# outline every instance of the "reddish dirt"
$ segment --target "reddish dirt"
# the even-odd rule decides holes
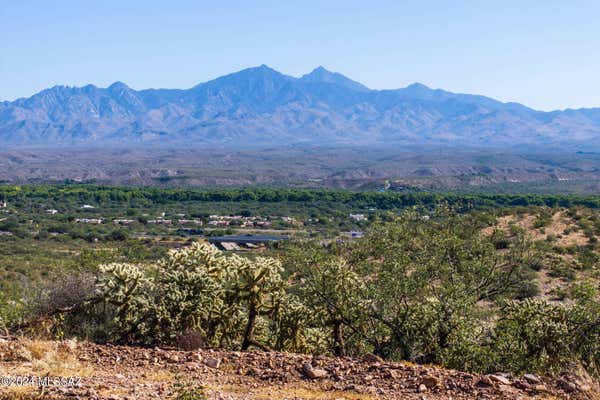
[[[599,399],[596,386],[574,377],[551,378],[523,377],[471,374],[429,366],[421,366],[408,363],[385,362],[373,356],[362,359],[320,357],[274,352],[237,352],[214,350],[180,351],[155,348],[151,349],[72,342],[37,342],[18,340],[0,342],[0,376],[81,376],[79,385],[70,387],[52,386],[43,389],[33,386],[0,386],[0,399],[102,399],[107,400],[174,399],[176,379],[203,386],[208,399],[329,399],[333,400],[404,399],[432,400],[439,399]]]

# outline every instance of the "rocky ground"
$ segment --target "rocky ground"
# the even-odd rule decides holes
[[[156,348],[151,349],[115,346],[104,346],[87,343],[19,340],[11,339],[0,342],[0,400],[49,399],[109,399],[113,400],[162,399],[177,399],[179,383],[203,388],[208,399],[360,399],[417,399],[421,400],[448,399],[600,399],[598,387],[588,379],[572,376],[564,376],[552,379],[531,375],[517,377],[504,374],[479,375],[408,363],[385,362],[373,355],[360,359],[319,357],[273,352],[237,352],[213,350],[181,351]],[[55,377],[78,378],[60,381]],[[49,385],[43,378],[47,376],[50,381]]]

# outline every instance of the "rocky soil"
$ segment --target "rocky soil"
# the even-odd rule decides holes
[[[0,342],[0,376],[4,377],[0,389],[0,400],[29,399],[103,399],[107,400],[168,399],[176,398],[178,382],[202,386],[208,399],[348,399],[416,399],[423,400],[446,399],[600,399],[598,387],[588,379],[567,375],[552,379],[533,375],[515,377],[507,374],[477,375],[434,367],[384,361],[372,355],[360,359],[324,357],[272,352],[238,352],[214,350],[179,351],[171,349],[126,347],[72,342],[47,342],[11,339]],[[81,377],[80,381],[57,381],[47,386],[31,383],[15,382],[18,377],[39,377]],[[6,381],[7,376],[14,381]]]

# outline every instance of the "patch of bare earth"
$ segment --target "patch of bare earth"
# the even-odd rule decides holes
[[[514,225],[524,230],[526,235],[533,241],[546,240],[551,235],[556,238],[556,244],[564,247],[573,246],[582,246],[587,244],[589,240],[577,226],[576,222],[562,211],[558,211],[553,214],[550,224],[542,228],[534,228],[536,216],[531,214],[517,215],[512,214],[499,217],[495,226],[488,227],[483,230],[483,234],[487,235],[491,235],[495,229],[499,229],[509,236],[511,233],[511,226]]]
[[[274,352],[238,352],[214,350],[180,351],[155,348],[151,349],[72,342],[35,342],[18,340],[0,342],[0,376],[76,376],[82,378],[75,386],[0,386],[0,399],[109,399],[113,400],[164,399],[174,398],[176,381],[184,381],[203,386],[208,399],[330,399],[335,400],[410,399],[597,399],[597,386],[569,376],[555,379],[534,376],[516,377],[501,374],[489,375],[471,374],[429,366],[421,366],[408,363],[385,362],[375,356],[362,359],[320,357]]]

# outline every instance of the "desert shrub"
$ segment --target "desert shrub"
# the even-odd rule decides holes
[[[568,281],[573,281],[576,277],[576,273],[573,268],[567,265],[563,262],[558,262],[551,265],[551,266],[548,272],[549,276],[557,278],[562,278]]]
[[[365,285],[362,278],[348,262],[341,258],[331,258],[333,259],[309,267],[300,276],[299,293],[307,309],[311,310],[314,324],[326,332],[330,340],[330,347],[335,355],[356,354],[359,346],[355,339],[358,334],[361,340],[364,336],[363,318],[366,308],[365,299],[366,301]]]
[[[183,332],[177,337],[176,342],[177,348],[187,351],[191,351],[207,347],[207,342],[206,338],[203,333],[192,329],[188,329]]]
[[[552,221],[552,218],[553,212],[551,209],[543,208],[538,214],[535,219],[533,223],[533,227],[538,229],[543,228],[549,226]]]
[[[530,256],[527,244],[521,236],[515,237],[507,251],[497,253],[494,241],[481,235],[479,226],[445,208],[437,210],[430,220],[423,220],[416,212],[408,211],[392,222],[375,226],[365,238],[353,256],[361,266],[361,272],[367,284],[365,300],[369,308],[367,315],[368,339],[374,351],[388,357],[410,359],[423,362],[439,362],[456,357],[464,343],[457,339],[473,332],[474,326],[484,324],[485,317],[477,303],[484,301],[494,302],[498,297],[509,296],[523,281],[523,268]],[[477,342],[472,336],[471,347]]]
[[[529,371],[537,371],[560,372],[568,362],[572,360],[572,354],[568,338],[571,330],[569,315],[569,311],[567,307],[536,300],[510,301],[502,310],[499,321],[495,330],[495,340],[493,344],[497,359],[495,369],[520,372]]]
[[[595,290],[589,287],[580,289],[574,296],[576,302],[572,304],[553,304],[540,300],[510,301],[502,308],[494,334],[493,346],[496,362],[489,365],[489,371],[502,370],[518,372],[532,371],[543,373],[558,373],[582,364],[592,373],[598,373],[600,357],[600,329],[599,306]]]
[[[506,249],[510,246],[510,240],[509,240],[503,230],[495,229],[491,237],[492,243],[493,241],[494,246],[497,250]]]
[[[204,387],[201,386],[189,381],[184,381],[180,376],[176,376],[176,380],[174,386],[174,400],[207,400],[208,398],[205,393]]]

